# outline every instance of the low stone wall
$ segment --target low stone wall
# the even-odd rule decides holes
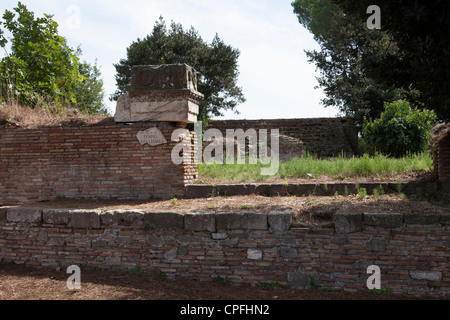
[[[170,212],[113,211],[45,209],[17,207],[13,208],[0,208],[0,260],[35,266],[56,268],[77,265],[115,269],[140,267],[144,270],[163,272],[170,278],[179,278],[205,280],[221,277],[237,284],[246,283],[279,283],[301,288],[320,286],[354,292],[367,291],[367,266],[374,265],[380,266],[382,289],[392,289],[394,294],[429,295],[444,297],[450,294],[450,213],[430,214],[367,213],[339,212],[334,216],[334,223],[330,228],[316,229],[295,227],[291,212],[247,213],[223,213],[203,212],[182,214]]]
[[[414,181],[410,182],[377,182],[355,183],[356,182],[341,183],[337,182],[333,183],[307,183],[269,184],[261,183],[239,184],[216,185],[202,184],[190,184],[186,186],[186,198],[201,198],[210,197],[215,195],[228,196],[246,195],[277,196],[307,196],[311,195],[318,196],[332,196],[336,194],[343,195],[354,194],[358,194],[358,188],[365,188],[369,195],[373,194],[374,190],[381,187],[385,194],[403,193],[407,195],[428,196],[436,194],[439,189],[439,183],[435,181]]]

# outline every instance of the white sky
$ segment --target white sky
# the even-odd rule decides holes
[[[113,115],[115,111],[115,102],[110,102],[109,97],[116,89],[114,64],[126,56],[126,48],[134,41],[151,33],[155,22],[161,14],[168,25],[172,21],[182,24],[184,29],[194,27],[205,41],[211,42],[216,33],[227,44],[240,50],[238,86],[242,87],[247,102],[238,106],[240,116],[228,111],[222,119],[261,119],[334,117],[338,113],[337,109],[323,107],[319,101],[325,97],[322,89],[313,89],[317,84],[315,66],[308,63],[304,50],[320,49],[311,34],[300,25],[291,5],[291,0],[114,0],[21,0],[37,16],[41,17],[44,13],[53,14],[55,19],[59,24],[59,34],[67,38],[69,45],[75,48],[80,45],[83,52],[82,58],[93,64],[96,59],[101,69],[106,96],[105,103]],[[17,0],[1,0],[0,9],[1,16],[6,9],[11,10],[17,6]]]

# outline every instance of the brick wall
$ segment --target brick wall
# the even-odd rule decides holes
[[[109,269],[132,268],[139,265],[143,270],[164,272],[171,279],[179,278],[203,280],[210,280],[219,276],[236,284],[249,283],[256,284],[264,282],[286,284],[301,288],[309,287],[312,281],[319,286],[355,292],[367,291],[367,267],[374,264],[381,268],[381,289],[391,289],[396,294],[446,296],[450,295],[450,213],[416,214],[338,212],[334,218],[334,225],[324,229],[299,228],[292,224],[292,216],[290,212],[252,213],[192,213],[184,214],[163,212],[117,211],[107,212],[28,208],[0,208],[0,260],[42,267],[67,267],[74,264],[86,267],[99,267]]]
[[[338,156],[343,153],[350,156],[358,153],[358,141],[356,129],[351,125],[350,121],[343,118],[313,118],[311,119],[287,119],[265,120],[226,120],[212,121],[209,128],[215,128],[220,130],[225,135],[227,129],[242,129],[245,131],[249,129],[280,129],[280,134],[293,137],[301,140],[304,144],[305,151],[316,154],[320,157],[329,157]]]
[[[439,177],[441,183],[444,191],[450,194],[450,128],[442,137],[437,144],[437,159],[438,165],[437,165]]]
[[[0,204],[7,205],[36,201],[52,200],[60,196],[68,198],[131,199],[148,199],[152,197],[166,198],[183,195],[185,184],[193,182],[197,175],[196,164],[188,165],[174,165],[171,159],[171,151],[178,142],[171,142],[172,132],[179,127],[174,123],[155,122],[129,125],[111,123],[88,126],[74,126],[31,129],[17,128],[0,128]],[[137,133],[156,126],[161,130],[169,143],[154,147],[139,144]]]

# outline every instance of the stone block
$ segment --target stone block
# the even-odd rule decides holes
[[[298,289],[309,289],[313,285],[317,287],[321,286],[320,285],[320,278],[317,272],[308,273],[300,264],[297,271],[293,272],[289,272],[287,276],[288,284],[292,287]]]
[[[157,146],[168,143],[163,134],[157,127],[153,127],[153,128],[146,129],[148,130],[138,132],[137,137],[141,145],[143,145],[147,144],[152,147]]]
[[[117,237],[116,240],[117,244],[122,245],[129,245],[133,243],[133,238],[131,237],[125,236],[127,237]]]
[[[223,194],[227,196],[244,195],[251,195],[255,194],[256,186],[257,185],[251,184],[232,184],[228,185],[220,186],[220,189],[223,190]],[[224,151],[226,150],[225,148]]]
[[[184,224],[184,215],[179,213],[171,212],[153,212],[144,214],[144,222],[145,226],[152,228],[159,229],[182,229]]]
[[[107,226],[117,225],[122,226],[144,226],[144,213],[138,210],[129,211],[125,210],[112,210],[100,215],[101,224]]]
[[[335,232],[339,234],[356,232],[362,230],[363,224],[363,213],[358,213],[339,211],[335,215],[334,220],[335,228]]]
[[[93,240],[92,243],[92,247],[95,248],[104,248],[109,246],[109,242],[108,241],[103,239],[98,239],[100,240]]]
[[[281,248],[280,251],[280,256],[284,258],[296,258],[298,257],[298,253],[296,249],[294,248],[289,248],[285,247],[287,248]]]
[[[196,122],[199,111],[199,105],[204,96],[197,91],[197,78],[196,71],[191,67],[185,64],[177,65],[143,66],[134,66],[132,69],[132,87],[130,93],[124,95],[118,99],[114,118],[116,122],[132,122],[155,121],[182,122],[189,123]]]
[[[39,241],[47,242],[48,240],[48,232],[44,231],[40,231],[36,239]]]
[[[66,225],[69,223],[71,215],[71,210],[61,209],[47,209],[43,210],[43,224],[60,225]]]
[[[175,260],[177,257],[178,253],[177,249],[172,249],[174,250],[170,250],[165,253],[164,256],[165,259],[171,261],[171,260]]]
[[[48,246],[53,246],[60,247],[65,245],[65,241],[64,238],[50,238],[47,243]]]
[[[281,244],[286,245],[296,245],[297,243],[297,241],[294,235],[291,234],[281,235],[280,240]]]
[[[92,210],[94,211],[84,210],[73,210],[72,212],[71,210],[70,220],[68,226],[77,229],[96,229],[100,228],[100,216],[98,211]]]
[[[217,230],[267,230],[268,225],[267,218],[267,214],[260,213],[246,212],[241,213],[221,213],[216,215]]]
[[[371,251],[385,251],[387,244],[386,240],[376,238],[372,238],[372,239],[366,242],[365,245],[365,249]]]
[[[9,208],[7,211],[7,222],[24,223],[30,223],[34,224],[43,222],[42,221],[42,212],[41,210],[36,208],[15,207],[13,208]]]
[[[213,233],[212,235],[212,239],[215,240],[224,240],[228,238],[228,235],[225,233]]]
[[[203,231],[216,232],[216,224],[215,213],[209,212],[197,212],[195,213],[186,213],[184,217],[184,224],[185,230],[190,231]]]
[[[135,94],[142,93],[147,93],[160,90],[187,90],[195,92],[197,91],[197,82],[198,82],[196,70],[186,64],[167,64],[165,65],[143,65],[133,66],[132,71],[132,75],[131,92]]]
[[[403,214],[397,213],[365,213],[364,216],[364,224],[370,226],[380,227],[387,228],[394,228],[399,227],[403,225]]]
[[[368,267],[375,264],[374,261],[370,260],[364,260],[363,259],[355,261],[354,265],[355,269],[367,271]]]
[[[193,199],[198,198],[203,198],[212,196],[214,191],[214,187],[215,186],[211,185],[192,184],[186,186],[186,197],[189,198]]]
[[[262,256],[263,256],[262,250],[258,249],[248,249],[247,256],[248,259],[251,260],[262,260]]]
[[[275,212],[270,212],[268,215],[268,224],[271,231],[279,233],[287,232],[290,228],[292,221],[292,213],[288,211],[281,212],[277,211],[273,211]]]
[[[239,241],[239,239],[237,238],[229,238],[231,239],[226,239],[222,241],[220,241],[220,246],[225,247],[236,247],[238,245]]]
[[[201,243],[203,239],[202,237],[198,236],[191,235],[187,234],[182,234],[184,235],[177,235],[176,238],[177,242],[178,242],[183,245],[188,245],[194,243]]]
[[[412,279],[419,280],[425,280],[438,282],[442,280],[442,272],[438,271],[429,271],[417,270],[415,271],[410,271],[410,275]]]
[[[331,237],[330,242],[334,244],[341,245],[349,244],[349,240],[347,235],[345,234],[336,234]]]
[[[298,271],[296,272],[292,272],[288,273],[288,283],[291,287],[299,289],[304,289],[309,288],[310,282],[308,275],[304,272]]]
[[[149,235],[151,236],[147,236],[147,243],[148,245],[157,247],[160,246],[164,246],[165,244],[165,240],[161,237],[153,235]]]
[[[106,257],[105,262],[107,266],[121,266],[121,258],[119,257]]]
[[[435,224],[439,223],[439,221],[441,217],[439,214],[421,213],[409,213],[404,215],[404,220],[405,224],[410,225],[428,225]]]
[[[7,220],[7,212],[8,208],[6,207],[0,207],[0,223],[6,222]]]
[[[441,212],[440,217],[439,223],[447,225],[450,224],[450,213],[442,213]]]

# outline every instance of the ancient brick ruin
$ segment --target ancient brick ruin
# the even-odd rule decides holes
[[[450,198],[450,124],[440,124],[435,129],[435,133],[433,146],[436,150],[436,155],[435,168],[437,171],[443,194],[446,198]]]
[[[300,144],[303,144],[303,151],[322,157],[332,157],[344,155],[350,157],[359,153],[357,131],[350,121],[344,118],[315,118],[311,119],[286,119],[264,120],[217,120],[211,122],[210,128],[218,129],[225,135],[227,129],[242,129],[245,131],[249,129],[269,129],[280,129],[280,137],[284,136],[285,138],[280,140],[280,158],[287,159],[291,158],[291,153],[301,153],[301,149]],[[295,140],[296,149],[295,152],[289,147],[289,143],[283,143],[283,141],[288,142],[290,138]]]
[[[196,90],[196,71],[187,65],[169,65],[167,66],[138,66],[133,68],[133,80],[131,92],[119,99],[115,121],[108,119],[95,125],[83,126],[44,127],[33,129],[6,127],[0,129],[0,205],[11,205],[29,202],[53,200],[59,198],[96,199],[136,199],[167,198],[185,195],[185,185],[194,182],[197,177],[195,132],[187,133],[184,140],[190,142],[191,151],[182,155],[187,161],[181,164],[174,164],[171,155],[172,151],[179,142],[178,137],[173,141],[173,131],[185,128],[188,123],[195,122],[198,114],[198,103],[204,96]]]

